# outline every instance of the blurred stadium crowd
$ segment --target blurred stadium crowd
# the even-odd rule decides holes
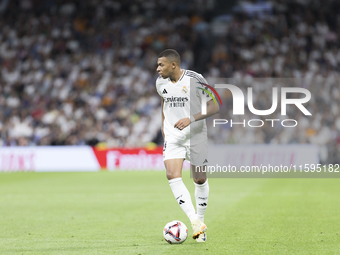
[[[165,48],[175,48],[182,56],[182,67],[202,73],[212,84],[217,77],[232,77],[236,79],[247,79],[268,77],[301,78],[322,78],[321,85],[308,88],[313,93],[310,108],[314,110],[313,117],[302,121],[298,132],[280,130],[275,133],[266,127],[255,131],[230,129],[221,138],[211,137],[222,142],[237,143],[313,143],[322,146],[325,160],[330,162],[339,161],[340,149],[340,88],[338,84],[340,56],[340,3],[331,0],[267,1],[237,1],[230,10],[222,2],[228,1],[206,0],[183,1],[147,0],[124,1],[110,0],[75,1],[59,0],[0,0],[0,108],[0,146],[55,145],[95,145],[100,142],[106,142],[109,147],[144,146],[151,141],[162,144],[160,129],[160,99],[155,89],[157,55]],[[257,102],[271,98],[271,91],[261,93]],[[296,112],[297,116],[289,116],[298,119],[303,118]],[[255,107],[261,108],[261,103],[256,103]]]

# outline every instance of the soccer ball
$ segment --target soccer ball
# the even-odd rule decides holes
[[[183,222],[174,220],[176,221],[172,221],[166,224],[163,230],[163,235],[166,241],[171,244],[180,244],[184,242],[187,238],[188,234],[188,230],[186,226]]]

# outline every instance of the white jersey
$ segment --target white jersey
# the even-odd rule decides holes
[[[164,128],[165,140],[171,142],[183,142],[188,140],[191,138],[190,142],[200,142],[207,138],[207,128],[205,119],[193,122],[187,127],[182,130],[180,130],[174,127],[175,123],[180,119],[189,117],[194,114],[201,112],[201,108],[202,96],[209,97],[209,95],[198,87],[206,89],[211,92],[204,84],[208,84],[202,75],[190,70],[182,70],[184,71],[181,77],[176,83],[172,83],[169,78],[164,79],[160,76],[156,82],[157,93],[164,99],[163,109],[164,117]],[[194,85],[191,88],[190,84]],[[209,101],[208,97],[206,101]]]

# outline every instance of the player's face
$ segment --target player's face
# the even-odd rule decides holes
[[[158,62],[157,63],[158,67],[157,68],[157,72],[161,75],[163,79],[170,77],[173,72],[173,64],[168,61],[168,59],[164,57],[160,57],[162,58],[158,58]]]

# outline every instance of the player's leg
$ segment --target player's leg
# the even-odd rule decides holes
[[[207,238],[207,236],[206,232],[207,228],[204,222],[204,215],[207,207],[208,201],[209,191],[209,187],[206,175],[206,166],[199,166],[191,165],[191,169],[194,182],[195,186],[195,192],[196,206],[197,214],[199,219],[197,223],[196,221],[196,226],[193,225],[194,236],[192,237],[198,242],[206,242]],[[195,234],[196,231],[196,236]]]
[[[190,194],[188,190],[182,180],[182,169],[183,163],[185,156],[186,151],[185,148],[176,144],[168,144],[165,149],[163,153],[164,157],[164,162],[166,170],[166,174],[169,181],[169,184],[174,195],[178,203],[182,209],[187,215],[191,222],[198,219],[195,209],[192,202]]]
[[[168,180],[174,179],[177,178],[181,178],[182,174],[182,170],[184,159],[185,158],[175,158],[171,159],[168,159],[164,160],[164,164],[166,169],[166,175]]]
[[[206,174],[207,166],[204,164],[207,164],[207,144],[204,138],[202,143],[195,144],[191,144],[190,148],[191,168],[193,180],[194,180],[195,188],[196,209],[199,220],[196,224],[193,228],[194,233],[193,237],[199,242],[205,242],[207,239],[206,232],[207,228],[204,222],[204,215],[207,208],[209,192],[209,187]]]
[[[195,186],[195,194],[196,204],[197,214],[200,220],[204,222],[204,215],[207,208],[208,203],[209,191],[209,186],[208,181],[206,175],[206,170],[207,166],[205,165],[203,166],[199,166],[191,165],[191,169],[194,182]]]

